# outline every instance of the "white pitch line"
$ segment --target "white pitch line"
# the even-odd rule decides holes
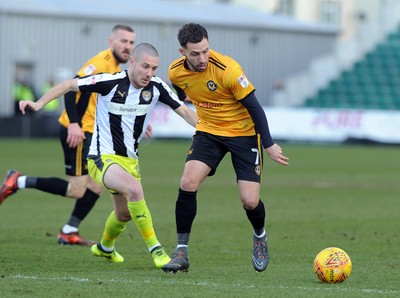
[[[235,284],[230,287],[246,288],[283,289],[291,289],[309,291],[337,291],[335,290],[346,292],[362,293],[383,294],[381,295],[390,294],[400,294],[400,291],[394,290],[371,289],[349,288],[329,287],[331,288],[315,287],[306,287],[278,285],[247,285]],[[108,282],[137,284],[150,283],[152,281],[135,280],[115,279],[99,280],[101,279],[93,280],[88,278],[68,277],[44,277],[36,276],[18,275],[14,275],[9,277],[18,279],[45,280],[70,281],[83,282]],[[222,287],[223,285],[213,282],[204,281],[202,282],[179,281],[173,280],[164,281],[165,284],[171,284],[195,286],[206,287]],[[158,280],[157,282],[158,284],[163,283]]]
[[[28,279],[35,280],[55,280],[59,281],[66,280],[70,280],[80,282],[91,282],[91,280],[87,278],[66,277],[44,277],[32,276],[20,275],[16,275],[14,276],[10,276],[13,278]]]

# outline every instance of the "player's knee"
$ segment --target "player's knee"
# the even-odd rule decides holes
[[[181,179],[180,188],[183,190],[193,192],[197,190],[199,186],[200,183],[197,181],[196,181],[190,177],[186,176],[183,176]]]
[[[88,185],[89,177],[90,176],[84,175],[82,176],[77,176],[69,177],[69,183],[67,193],[67,197],[78,199],[82,198],[86,191]]]
[[[86,191],[87,187],[88,186],[84,183],[77,183],[72,180],[73,181],[70,181],[67,192],[67,197],[79,199],[83,197]]]
[[[77,189],[71,190],[67,192],[67,197],[78,199],[80,199],[84,196],[86,189],[86,188],[82,189]]]
[[[258,197],[257,199],[243,199],[242,197],[242,203],[243,207],[247,210],[252,210],[256,208],[258,205],[259,201]]]
[[[128,201],[132,202],[133,201],[137,201],[143,199],[144,195],[143,190],[135,187],[129,187],[126,191],[122,192],[126,197]]]

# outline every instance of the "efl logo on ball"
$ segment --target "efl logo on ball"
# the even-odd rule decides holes
[[[343,250],[339,248],[335,247],[329,247],[319,252],[314,261],[314,272],[320,281],[327,283],[340,283],[347,279],[350,275],[352,268],[352,263],[350,258],[348,254]]]

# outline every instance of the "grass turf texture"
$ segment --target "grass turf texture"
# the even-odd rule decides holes
[[[399,151],[397,147],[374,146],[328,146],[283,144],[284,152],[290,159],[291,165],[286,168],[274,163],[265,156],[262,197],[267,209],[267,227],[271,260],[268,270],[257,274],[251,264],[252,230],[238,199],[235,177],[228,155],[221,164],[216,175],[207,179],[200,188],[198,198],[198,214],[193,226],[189,250],[191,266],[188,274],[166,274],[155,268],[143,241],[132,223],[117,242],[117,249],[126,258],[123,264],[113,264],[91,255],[88,247],[70,247],[56,245],[56,237],[61,226],[67,221],[75,201],[34,190],[22,190],[7,199],[0,207],[0,297],[132,297],[136,296],[155,297],[394,297],[400,296],[399,181]],[[174,207],[184,160],[190,141],[165,141],[152,140],[143,142],[140,149],[141,167],[145,196],[152,214],[158,238],[170,253],[176,242]],[[36,176],[64,176],[61,148],[57,140],[23,140],[1,139],[0,170],[15,169]],[[351,257],[353,264],[352,275],[342,284],[330,285],[320,283],[313,274],[313,261],[318,252],[327,246],[336,246],[345,250]],[[81,225],[81,234],[90,239],[99,240],[107,217],[112,207],[108,194],[104,193],[89,216]]]

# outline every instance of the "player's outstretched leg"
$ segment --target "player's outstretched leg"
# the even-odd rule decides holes
[[[19,176],[21,176],[20,172],[19,172],[15,170],[8,170],[7,173],[2,185],[0,189],[0,204],[9,196],[15,193],[18,189],[17,180]]]

